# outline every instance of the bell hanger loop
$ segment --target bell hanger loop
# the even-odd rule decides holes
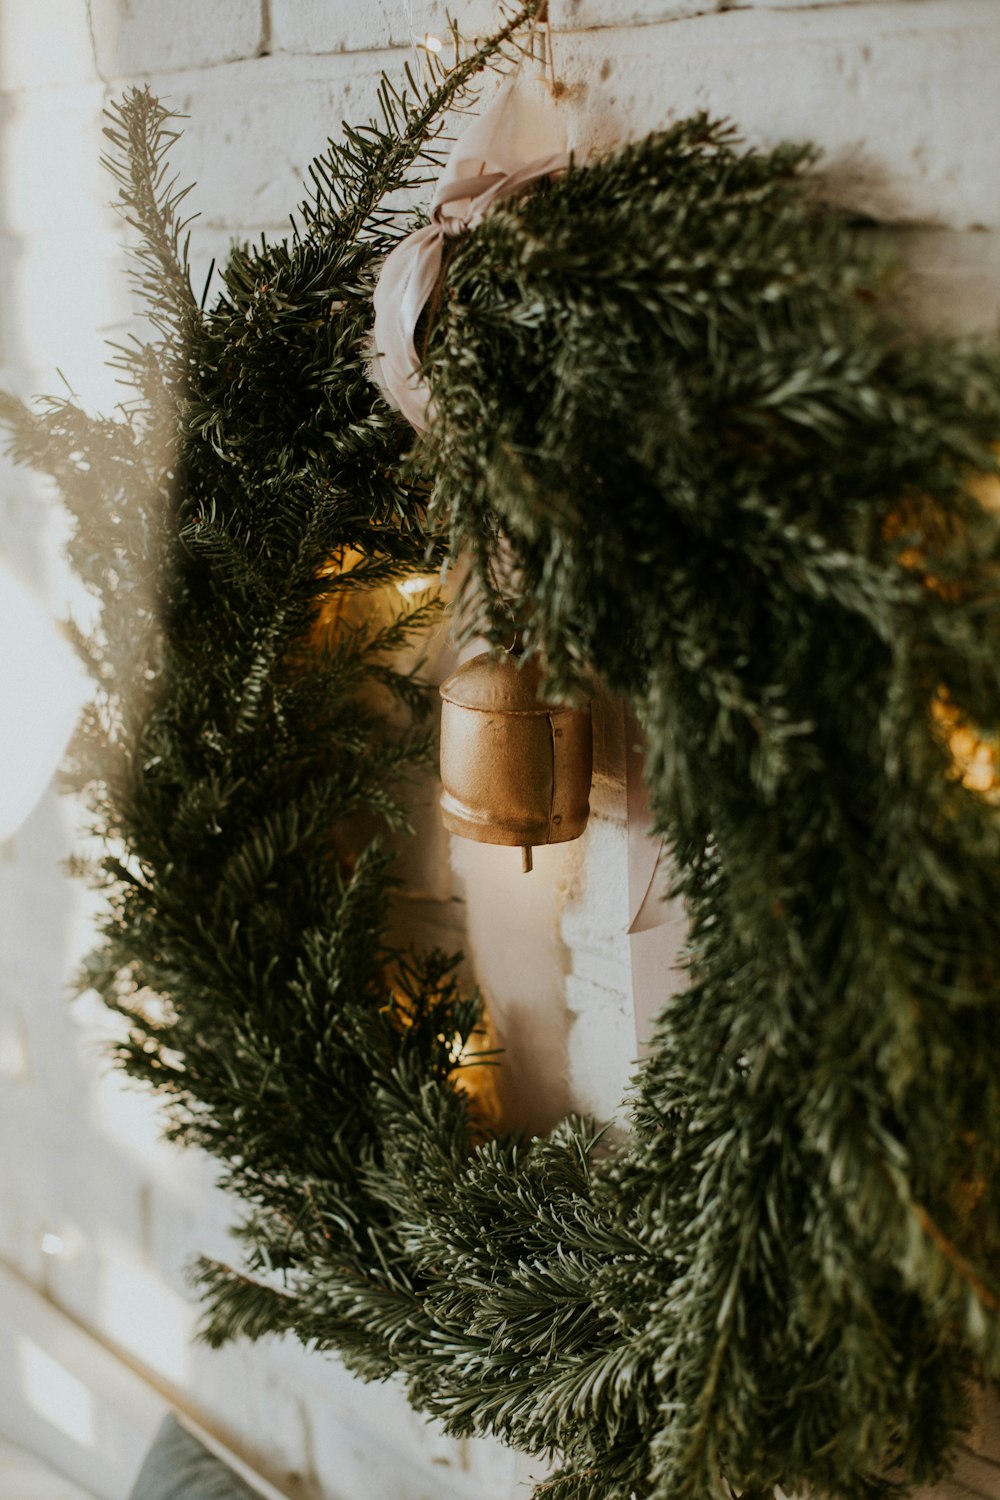
[[[512,655],[516,656],[521,654],[522,648],[516,617],[514,612],[508,603],[507,608],[511,623],[511,636],[510,643],[503,645],[501,649],[507,655]]]
[[[547,50],[546,45],[548,29],[548,0],[538,0],[535,9],[528,35],[527,54],[532,60],[545,64]]]
[[[520,635],[518,623],[518,616],[505,585],[504,570],[499,567],[496,559],[491,559],[487,564],[493,589],[509,618],[511,633],[509,645],[494,639],[494,643],[506,655],[519,655],[521,651]]]
[[[541,82],[555,95],[558,91],[555,71],[549,15],[549,0],[538,0],[529,32],[526,46],[522,54],[522,62],[525,57],[534,65],[534,76]]]

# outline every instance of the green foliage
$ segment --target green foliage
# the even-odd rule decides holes
[[[948,717],[993,731],[1000,722],[1000,530],[969,490],[1000,432],[997,350],[914,337],[894,319],[890,276],[850,225],[817,206],[806,153],[748,153],[721,127],[695,119],[500,207],[453,246],[426,356],[440,419],[418,447],[368,382],[371,293],[380,260],[413,219],[387,205],[432,166],[439,113],[518,30],[516,17],[503,37],[411,101],[383,88],[383,120],[328,147],[289,241],[235,249],[214,302],[201,306],[190,288],[179,192],[166,165],[174,124],[153,98],[136,91],[114,113],[109,131],[123,212],[138,234],[137,277],[156,338],[117,351],[132,398],[115,420],[90,419],[69,403],[1,408],[18,457],[54,475],[77,522],[72,559],[102,607],[98,629],[81,645],[99,694],[74,750],[74,774],[105,840],[109,919],[86,979],[129,1021],[118,1062],[169,1098],[174,1135],[212,1151],[245,1207],[242,1268],[201,1265],[210,1341],[290,1330],[371,1379],[401,1373],[415,1403],[458,1433],[491,1432],[560,1461],[543,1493],[561,1500],[748,1496],[807,1490],[860,1500],[936,1476],[966,1421],[966,1380],[1000,1375],[997,974],[1000,970],[1000,826],[994,801],[962,783],[948,751]],[[391,652],[426,623],[425,611],[386,620],[366,605],[374,589],[450,549],[470,552],[480,592],[466,601],[470,627],[505,632],[513,608],[561,691],[593,678],[633,701],[646,732],[651,798],[691,914],[687,989],[663,1009],[653,1054],[636,1081],[634,1132],[617,1147],[579,1120],[543,1140],[472,1143],[457,1054],[478,1020],[445,954],[393,954],[383,937],[389,862],[380,834],[406,822],[394,788],[426,754],[420,683],[393,670]]]
[[[432,516],[473,559],[479,590],[469,625],[503,637],[512,610],[563,691],[592,674],[632,701],[645,730],[652,806],[673,851],[692,924],[688,988],[661,1015],[656,1051],[638,1083],[634,1137],[611,1171],[631,1228],[655,1259],[631,1334],[643,1339],[661,1414],[643,1471],[657,1494],[753,1493],[806,1489],[858,1496],[936,1473],[963,1408],[968,1373],[1000,1374],[997,995],[1000,972],[1000,825],[996,803],[957,778],[933,701],[989,734],[1000,724],[1000,529],[968,491],[977,471],[994,471],[1000,412],[999,351],[910,336],[893,318],[888,274],[855,231],[811,202],[802,153],[740,154],[729,132],[699,118],[494,212],[454,252],[426,366],[440,417],[417,461],[432,480]]]

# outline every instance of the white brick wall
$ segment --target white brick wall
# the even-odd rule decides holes
[[[257,0],[175,0],[159,5],[143,0],[92,0],[91,13],[97,71],[105,78],[146,77],[177,68],[212,67],[255,56],[267,49],[267,4]]]
[[[323,0],[271,0],[271,43],[273,51],[308,54],[378,50],[392,47],[409,48],[414,40],[428,34],[448,36],[448,15],[458,18],[464,36],[472,36],[489,32],[498,13],[494,0],[464,0],[461,5],[447,5],[440,0],[376,0],[364,5],[325,4]]]
[[[229,1208],[213,1188],[211,1165],[160,1145],[150,1104],[103,1073],[95,1037],[107,1024],[85,1000],[67,1005],[68,972],[86,940],[89,899],[60,876],[58,862],[72,844],[65,811],[48,802],[0,855],[0,1253],[78,1317],[146,1361],[301,1500],[506,1500],[533,1466],[488,1443],[450,1443],[412,1414],[396,1387],[361,1388],[336,1365],[287,1343],[210,1352],[188,1341],[193,1315],[182,1267],[196,1250],[226,1254]],[[181,176],[197,178],[196,273],[233,237],[283,229],[309,159],[345,117],[367,118],[381,68],[397,73],[425,32],[445,34],[442,0],[91,0],[19,0],[4,0],[0,28],[0,374],[20,391],[57,388],[57,364],[90,404],[107,407],[118,394],[101,365],[100,338],[123,327],[127,307],[114,223],[102,205],[110,190],[96,171],[101,103],[131,81],[145,81],[191,117],[175,158]],[[732,117],[756,144],[811,137],[826,153],[829,195],[884,223],[913,267],[910,294],[916,317],[979,328],[994,326],[1000,301],[1000,94],[1000,3],[988,0],[551,0],[571,136],[579,147],[615,143],[701,107]],[[422,939],[465,946],[505,1035],[510,1112],[523,1123],[543,1127],[569,1105],[614,1113],[637,1051],[628,982],[621,713],[598,704],[593,822],[580,843],[541,852],[532,878],[520,877],[505,851],[448,842],[437,825],[431,788],[416,813],[422,841],[408,868],[415,893],[398,920]],[[35,485],[0,466],[1,544],[60,599],[68,586],[45,552]],[[467,33],[486,29],[497,11],[492,0],[452,6]],[[67,1249],[54,1259],[40,1252],[43,1233],[60,1233]],[[441,646],[439,676],[451,661]]]
[[[790,140],[812,140],[824,150],[830,197],[888,223],[944,224],[959,228],[1000,225],[1000,178],[995,169],[995,142],[1000,136],[1000,99],[992,85],[1000,59],[1000,14],[994,0],[895,0],[881,4],[827,5],[796,10],[761,7],[612,31],[601,27],[556,38],[556,57],[579,110],[580,139],[605,145],[699,109],[733,119],[751,142],[768,147]]]

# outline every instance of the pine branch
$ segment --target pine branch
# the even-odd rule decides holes
[[[537,16],[538,0],[529,0],[487,41],[445,71],[430,53],[431,80],[425,87],[415,79],[408,65],[404,74],[411,93],[399,89],[384,75],[377,91],[381,122],[373,118],[365,129],[344,124],[345,141],[340,144],[331,142],[326,154],[312,163],[313,201],[302,205],[300,212],[313,233],[323,232],[331,212],[336,216],[337,233],[349,242],[375,234],[379,237],[398,223],[398,216],[390,212],[386,220],[383,203],[402,188],[420,185],[413,179],[413,166],[426,156],[430,142],[441,132],[445,110],[459,102],[477,76],[508,53],[511,41]],[[455,51],[459,52],[459,36],[454,31]]]
[[[170,176],[169,153],[181,134],[171,124],[183,117],[166,108],[146,87],[133,87],[120,102],[112,102],[106,112],[109,123],[103,130],[113,149],[100,160],[118,185],[117,209],[125,223],[139,234],[138,242],[132,249],[134,268],[131,274],[146,311],[178,366],[182,364],[199,309],[190,284],[188,229],[193,217],[182,218],[181,207],[193,186],[178,187],[177,176]]]
[[[1000,524],[974,503],[1000,424],[997,348],[902,337],[886,267],[812,192],[808,151],[744,152],[730,130],[697,118],[496,208],[453,245],[426,355],[439,421],[418,448],[367,381],[371,287],[381,257],[413,220],[385,198],[433,164],[439,115],[481,66],[504,62],[528,11],[429,90],[382,91],[383,120],[347,133],[316,165],[304,233],[235,251],[203,311],[189,288],[183,197],[167,165],[173,117],[141,90],[115,109],[109,131],[123,212],[140,235],[136,278],[160,339],[118,352],[135,397],[119,420],[93,422],[70,403],[0,409],[20,458],[53,473],[76,519],[73,559],[102,604],[100,626],[82,648],[100,684],[74,766],[109,848],[100,870],[108,915],[86,978],[129,1023],[115,1060],[169,1101],[171,1138],[214,1153],[224,1185],[244,1202],[243,1271],[203,1264],[210,1341],[289,1330],[370,1379],[401,1375],[414,1403],[458,1433],[487,1432],[560,1459],[550,1490],[562,1500],[763,1499],[779,1490],[871,1500],[938,1474],[969,1418],[966,1377],[999,1369],[1000,1062],[993,1004],[1000,965],[1000,832],[994,795],[970,784],[953,736],[989,737],[1000,718]],[[557,691],[598,681],[631,700],[647,734],[650,795],[690,916],[685,988],[668,1003],[633,1095],[634,1129],[621,1143],[574,1119],[543,1140],[481,1140],[459,1062],[480,1015],[446,954],[400,955],[387,940],[391,832],[406,823],[398,784],[427,757],[421,682],[392,661],[432,610],[371,610],[372,595],[451,546],[472,552],[471,626],[504,637],[512,608]]]

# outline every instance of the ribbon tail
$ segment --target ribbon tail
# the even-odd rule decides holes
[[[544,80],[515,77],[503,85],[487,108],[467,125],[456,141],[439,181],[434,203],[435,208],[456,180],[488,173],[513,174],[526,163],[543,156],[556,156],[566,152],[566,139],[564,118],[555,103],[550,89]]]
[[[544,83],[506,84],[488,109],[463,132],[455,143],[433,198],[430,224],[408,236],[385,259],[374,294],[374,346],[371,373],[387,399],[418,432],[425,432],[434,420],[433,406],[415,343],[417,324],[440,275],[444,235],[455,235],[478,223],[491,203],[524,189],[533,182],[566,167],[563,124]]]
[[[387,400],[396,407],[417,431],[424,432],[430,423],[429,392],[420,375],[420,362],[414,339],[419,314],[432,292],[440,272],[444,231],[439,224],[430,224],[406,237],[389,255],[383,264],[373,298],[374,316],[373,335],[375,352],[372,363],[373,374]]]
[[[652,812],[645,780],[641,729],[631,710],[625,709],[629,922],[628,928],[632,998],[637,1047],[642,1053],[651,1038],[655,1016],[673,990],[672,975],[685,930],[683,911],[678,902],[665,900],[662,880],[664,849],[662,838],[649,834]]]

